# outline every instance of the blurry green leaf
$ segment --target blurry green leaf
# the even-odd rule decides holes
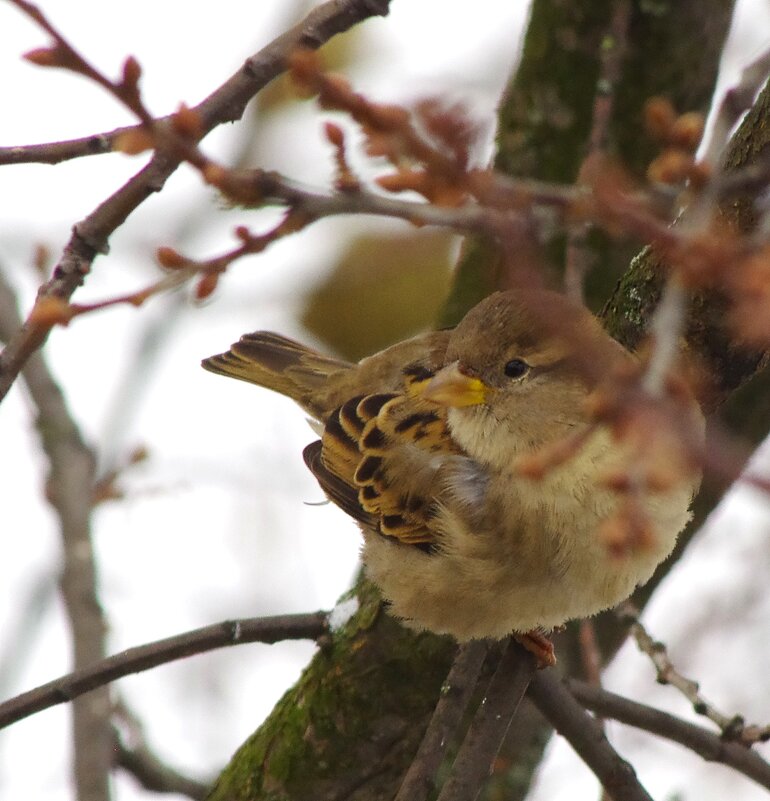
[[[357,359],[381,349],[387,345],[434,326],[449,287],[452,236],[446,233],[426,230],[402,235],[387,233],[369,233],[353,238],[326,280],[308,295],[301,319],[309,330],[346,358]]]

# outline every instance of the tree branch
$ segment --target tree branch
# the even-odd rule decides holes
[[[729,766],[770,790],[770,765],[755,752],[739,742],[730,742],[701,727],[687,722],[675,716],[581,681],[565,678],[564,683],[567,688],[582,705],[605,718],[610,718],[681,744],[707,761],[719,762]]]
[[[727,741],[736,741],[746,745],[770,739],[770,726],[746,725],[741,715],[727,715],[717,709],[702,696],[698,682],[681,675],[670,659],[664,644],[653,639],[639,619],[639,612],[630,602],[626,602],[618,611],[619,617],[630,625],[630,632],[636,642],[639,649],[648,656],[654,665],[659,683],[672,685],[690,702],[695,712],[708,718],[721,730],[722,738]]]
[[[98,597],[95,560],[91,538],[91,513],[95,474],[95,456],[85,442],[58,386],[54,380],[41,354],[37,353],[24,364],[24,379],[38,414],[36,425],[49,465],[45,495],[56,512],[63,549],[64,563],[60,587],[71,632],[73,666],[77,669],[104,657],[106,625]],[[110,751],[110,700],[107,688],[99,688],[95,693],[73,705],[74,776],[81,801],[106,801],[108,797],[108,778],[112,759]],[[12,289],[0,274],[0,340],[20,324]]]
[[[575,751],[597,777],[605,789],[615,801],[653,801],[639,782],[631,765],[620,757],[608,741],[597,721],[587,714],[571,694],[561,683],[553,671],[539,671],[531,680],[528,693],[537,707],[559,733],[567,739]]]
[[[126,650],[40,686],[0,704],[0,729],[51,706],[66,702],[127,675],[138,673],[169,662],[222,647],[257,642],[272,644],[283,640],[316,639],[327,631],[327,614],[323,612],[244,619],[218,623]]]
[[[111,132],[99,133],[68,140],[27,145],[6,146],[0,147],[0,165],[8,165],[30,163],[38,163],[55,165],[63,161],[86,156],[103,154],[113,152],[114,141],[128,132],[139,131],[140,125],[119,127]]]
[[[476,685],[481,668],[488,652],[488,644],[483,641],[473,641],[460,647],[442,689],[432,717],[419,748],[399,789],[394,801],[424,801],[434,789],[436,775],[464,715]]]
[[[194,801],[206,801],[211,785],[187,777],[162,762],[145,746],[130,748],[123,744],[116,732],[115,741],[115,764],[130,774],[146,789],[156,793],[185,795]]]
[[[510,725],[535,671],[535,664],[533,656],[512,639],[510,639],[454,762],[450,776],[439,794],[438,801],[474,801],[491,771],[493,763],[498,754]]]
[[[309,13],[301,23],[283,34],[247,60],[237,72],[192,110],[200,122],[198,141],[219,125],[239,119],[253,96],[286,69],[287,56],[298,48],[316,49],[337,34],[346,30],[370,16],[387,14],[390,0],[330,0]],[[143,201],[160,190],[182,161],[179,154],[159,149],[139,172],[84,219],[73,226],[73,233],[54,271],[53,278],[39,288],[38,297],[53,297],[68,300],[90,271],[92,263],[98,254],[107,252],[110,236]],[[0,401],[5,396],[31,354],[42,346],[51,327],[28,322],[11,336],[0,356]]]

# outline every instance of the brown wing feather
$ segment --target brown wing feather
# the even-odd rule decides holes
[[[366,512],[359,504],[357,490],[339,476],[334,473],[325,466],[322,456],[322,442],[318,439],[304,448],[303,455],[306,464],[315,477],[319,484],[331,501],[356,520],[367,527],[374,527],[378,524],[376,517]]]
[[[421,399],[422,390],[443,361],[448,332],[434,332],[395,345],[389,351],[355,365],[324,356],[288,338],[266,331],[245,335],[226,352],[204,360],[203,366],[210,371],[261,385],[290,396],[325,426],[321,441],[311,443],[304,451],[305,462],[329,498],[366,528],[404,543],[430,550],[439,537],[432,524],[440,481],[438,474],[442,456],[457,453],[446,427],[445,411]]]
[[[313,455],[313,466],[309,465],[331,499],[349,514],[375,531],[409,545],[434,546],[438,535],[432,526],[441,456],[455,455],[460,452],[449,436],[444,409],[421,399],[419,389],[430,379],[429,371],[422,369],[404,375],[403,390],[399,393],[377,393],[349,400],[329,415],[319,450],[317,443]]]
[[[317,419],[323,419],[328,411],[326,393],[330,384],[351,372],[354,366],[349,363],[323,355],[289,338],[267,331],[259,331],[243,335],[227,352],[204,359],[201,366],[212,372],[250,382],[279,392],[293,399]]]

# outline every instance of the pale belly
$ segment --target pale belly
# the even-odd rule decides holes
[[[572,619],[587,617],[618,604],[649,579],[658,564],[672,551],[677,535],[689,518],[690,487],[681,487],[672,497],[652,499],[647,509],[656,531],[654,540],[645,547],[633,549],[623,556],[613,556],[598,534],[601,521],[616,508],[617,498],[608,494],[590,515],[582,504],[563,511],[558,533],[535,541],[518,533],[472,532],[448,513],[446,528],[447,549],[430,554],[365,531],[364,560],[368,575],[380,588],[393,614],[411,627],[454,636],[459,641],[481,638],[501,638],[511,633],[540,628],[547,631]]]

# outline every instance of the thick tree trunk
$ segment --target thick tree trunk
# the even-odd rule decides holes
[[[265,724],[239,749],[210,796],[217,801],[248,799],[392,799],[419,742],[455,648],[446,639],[410,633],[388,618],[371,586],[362,580],[353,591],[362,603],[358,614],[320,650],[298,684],[286,694]],[[535,0],[520,67],[512,80],[500,112],[498,168],[508,173],[568,183],[576,179],[585,151],[596,96],[602,49],[617,44],[608,39],[611,22],[625,0],[580,3],[575,0]],[[614,111],[609,129],[609,147],[630,172],[641,176],[654,146],[644,138],[640,121],[645,100],[652,95],[666,95],[678,110],[705,110],[709,104],[732,8],[728,0],[683,0],[679,2],[631,3],[627,47],[615,93]],[[643,255],[636,259],[612,296],[605,315],[611,330],[629,343],[641,337],[660,292],[660,273]],[[520,709],[505,751],[514,766],[491,782],[487,798],[522,798],[549,732],[532,708]],[[452,322],[499,282],[500,256],[491,242],[474,242],[467,246],[443,322]],[[596,264],[587,288],[594,308],[602,306],[629,256],[629,247],[596,237],[591,239]],[[734,368],[730,343],[718,336],[707,341],[713,352],[707,362],[717,371],[730,367],[719,379],[727,394],[757,369],[757,355],[748,355]],[[744,123],[736,145],[745,160],[756,154],[760,136],[765,137],[758,111]],[[712,330],[715,320],[706,303],[695,310],[691,332]],[[617,628],[609,616],[598,621],[604,643],[617,643]],[[555,264],[562,264],[563,241],[555,241],[548,252]],[[568,670],[573,663],[567,642],[559,657]]]

